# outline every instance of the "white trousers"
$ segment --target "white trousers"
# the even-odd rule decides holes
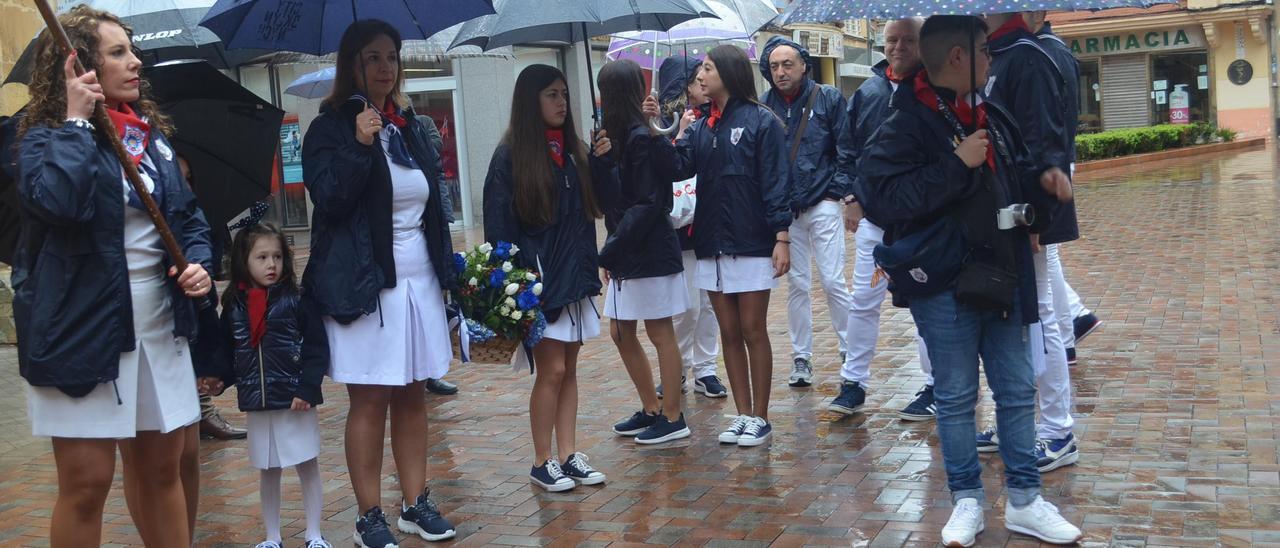
[[[828,304],[828,312],[838,338],[839,350],[845,353],[848,317],[845,312],[850,309],[852,299],[843,272],[845,256],[845,240],[841,204],[832,200],[824,200],[802,213],[790,225],[790,259],[788,311],[789,315],[789,329],[794,357],[810,359],[813,353],[811,290],[811,259],[815,259]]]
[[[882,306],[887,294],[888,281],[886,276],[872,285],[876,267],[873,256],[874,248],[883,242],[884,230],[863,218],[855,234],[856,252],[853,277],[852,302],[848,315],[847,356],[841,372],[842,379],[867,384],[870,376],[870,364],[874,356],[878,338]],[[920,357],[921,369],[925,376],[927,385],[933,385],[932,369],[924,341],[917,332],[915,336]]]
[[[716,374],[717,368],[716,360],[719,353],[718,338],[718,323],[707,292],[697,288],[693,274],[698,263],[694,250],[683,251],[683,260],[689,307],[685,313],[673,316],[673,324],[677,337],[685,369],[692,369],[692,377],[696,379]]]
[[[1074,319],[1090,313],[1083,305],[1080,297],[1065,279],[1059,253],[1058,244],[1046,246],[1050,282],[1053,286],[1055,311],[1057,315],[1064,344],[1066,348],[1075,348],[1074,325]]]
[[[1072,433],[1073,419],[1071,412],[1071,390],[1069,372],[1059,319],[1055,312],[1054,284],[1050,282],[1048,259],[1050,245],[1033,256],[1036,275],[1039,323],[1031,325],[1029,332],[1033,367],[1036,374],[1040,413],[1040,419],[1037,425],[1037,438],[1042,439],[1061,439]]]

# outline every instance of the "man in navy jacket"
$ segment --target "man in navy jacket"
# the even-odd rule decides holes
[[[813,81],[809,76],[812,70],[808,51],[796,43],[781,37],[769,39],[760,57],[760,71],[771,86],[760,100],[781,118],[786,128],[789,151],[794,149],[793,142],[801,128],[801,121],[807,118],[799,146],[789,169],[789,205],[794,219],[790,228],[792,268],[789,273],[789,327],[794,362],[790,382],[792,387],[806,387],[812,384],[812,313],[810,296],[811,280],[810,256],[815,257],[842,358],[846,355],[847,313],[851,306],[851,297],[844,275],[845,250],[841,200],[852,192],[845,181],[836,176],[837,139],[846,115],[846,100],[836,88]]]

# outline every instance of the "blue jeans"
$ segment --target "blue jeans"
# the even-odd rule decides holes
[[[965,498],[977,498],[980,504],[985,502],[977,450],[975,412],[978,399],[980,356],[995,403],[1000,455],[1005,463],[1005,478],[1010,501],[1016,508],[1030,504],[1040,492],[1041,478],[1036,466],[1035,441],[1035,405],[1036,383],[1029,352],[1028,329],[1017,317],[1001,318],[999,313],[981,310],[958,302],[953,292],[947,291],[931,297],[910,299],[910,309],[932,361],[939,437],[950,490],[955,501]]]

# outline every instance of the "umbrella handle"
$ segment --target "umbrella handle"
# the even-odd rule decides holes
[[[187,259],[154,200],[143,182],[132,157],[125,148],[118,135],[115,127],[107,113],[103,102],[97,101],[94,108],[94,124],[111,145],[125,172],[127,179],[142,202],[150,218],[160,235],[164,246],[179,273],[185,271],[188,265]],[[35,4],[45,22],[47,29],[52,33],[56,43],[69,55],[74,49],[68,37],[47,0],[35,0]],[[75,73],[80,76],[86,71],[78,56],[75,63]]]
[[[668,135],[673,133],[678,129],[680,121],[678,116],[669,127],[663,127],[661,116],[650,118],[649,123],[650,128],[656,132],[663,135]],[[656,100],[659,91],[658,86],[658,41],[655,33],[655,38],[653,44],[653,68],[651,80],[651,91]]]

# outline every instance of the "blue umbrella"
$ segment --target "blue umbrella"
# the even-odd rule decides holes
[[[357,20],[378,19],[393,25],[405,40],[426,39],[437,32],[459,23],[494,12],[492,0],[219,0],[199,23],[220,37],[228,48],[254,48],[321,55],[336,51],[341,37],[348,26]]]
[[[305,74],[289,84],[283,93],[308,99],[326,97],[332,89],[336,73],[336,67],[330,67]]]
[[[782,26],[798,23],[832,23],[865,18],[887,20],[921,16],[942,15],[977,15],[1031,11],[1082,10],[1095,10],[1122,7],[1148,7],[1159,4],[1177,3],[1177,0],[796,0],[766,26]]]

